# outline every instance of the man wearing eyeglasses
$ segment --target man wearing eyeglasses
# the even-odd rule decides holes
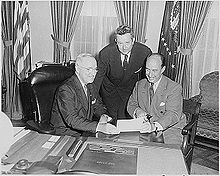
[[[77,57],[75,66],[76,70],[75,74],[63,83],[57,90],[53,104],[51,118],[51,123],[55,128],[57,135],[65,135],[78,136],[82,135],[89,136],[95,136],[95,133],[99,131],[108,134],[114,134],[119,133],[116,127],[109,123],[108,123],[112,118],[110,117],[100,98],[97,90],[93,82],[95,78],[97,71],[97,63],[95,59],[92,55],[88,54],[81,54]]]
[[[94,82],[98,89],[105,105],[106,105],[113,120],[112,124],[116,124],[117,119],[124,119],[131,118],[126,111],[127,102],[136,82],[141,78],[141,73],[143,64],[146,57],[152,53],[150,49],[146,46],[140,43],[135,41],[134,35],[132,30],[129,26],[125,25],[121,25],[116,29],[115,34],[115,43],[110,44],[105,47],[99,52],[98,65],[98,72]]]

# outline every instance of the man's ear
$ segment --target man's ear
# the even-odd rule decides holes
[[[161,74],[165,71],[166,67],[167,66],[163,66],[161,70]]]
[[[132,39],[132,43],[133,45],[135,41],[135,37],[133,37]]]

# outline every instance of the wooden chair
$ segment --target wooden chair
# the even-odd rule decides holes
[[[192,161],[193,153],[195,143],[196,129],[197,131],[198,116],[200,109],[201,104],[192,100],[186,100],[186,98],[183,102],[183,112],[186,116],[187,121],[187,125],[182,129],[183,140],[181,148],[187,168],[189,175],[191,171],[191,165]]]

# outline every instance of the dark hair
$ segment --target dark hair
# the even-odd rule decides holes
[[[123,35],[129,33],[130,33],[132,38],[134,37],[134,36],[132,28],[125,24],[124,25],[120,25],[116,30],[115,32],[115,36],[118,35]]]

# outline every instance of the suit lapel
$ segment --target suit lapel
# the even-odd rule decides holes
[[[138,58],[139,58],[139,54],[136,50],[136,44],[135,42],[132,48],[129,60],[129,64],[128,64],[126,73],[123,80],[126,82],[127,80],[128,82],[128,78],[130,78],[133,73],[134,75],[134,72],[140,69],[140,65],[139,67],[140,64]],[[123,81],[122,85],[124,83]]]
[[[83,105],[83,107],[85,107],[86,112],[88,109],[88,101],[85,93],[81,83],[80,82],[76,75],[74,75],[74,80],[76,89],[76,93],[79,95],[84,95],[82,96],[78,96],[78,97],[80,101]]]
[[[152,101],[151,110],[152,112],[152,108],[158,106],[159,102],[160,103],[163,96],[165,90],[167,86],[167,81],[163,75],[162,76],[161,80],[157,88],[153,98]]]

